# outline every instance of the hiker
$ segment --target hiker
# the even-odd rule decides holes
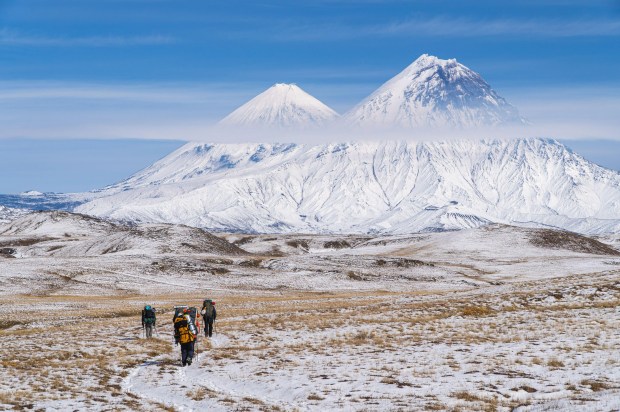
[[[196,328],[190,316],[189,310],[186,307],[182,312],[178,314],[174,320],[174,331],[175,344],[181,344],[182,366],[191,365],[194,354],[194,346],[197,333]]]
[[[156,318],[155,309],[150,306],[151,305],[146,305],[142,311],[142,326],[145,331],[146,338],[152,338],[152,333],[153,329],[156,325]]]
[[[205,337],[211,337],[213,330],[213,325],[216,319],[217,311],[216,313],[215,303],[211,299],[207,299],[203,301],[203,306],[200,313],[202,314],[204,322],[204,329]]]

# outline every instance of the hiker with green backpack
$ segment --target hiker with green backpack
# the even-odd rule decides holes
[[[156,324],[156,318],[155,309],[150,306],[151,305],[146,305],[142,311],[142,327],[145,332],[146,338],[152,338],[152,331]]]
[[[210,299],[204,299],[203,306],[200,312],[203,317],[204,323],[204,329],[205,337],[211,337],[213,332],[213,325],[216,319],[217,311],[216,313],[215,303]]]

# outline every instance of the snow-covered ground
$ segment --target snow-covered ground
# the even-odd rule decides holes
[[[617,290],[596,290],[619,278],[599,277],[590,286],[577,282],[566,287],[554,282],[546,292],[540,292],[536,283],[521,286],[517,295],[513,288],[440,295],[413,296],[405,294],[351,296],[339,300],[328,296],[289,302],[285,299],[262,307],[259,314],[252,314],[252,307],[226,320],[219,335],[209,341],[197,364],[185,369],[170,367],[165,355],[156,363],[140,365],[123,382],[124,388],[135,395],[182,410],[229,410],[237,406],[268,410],[515,410],[611,410],[620,406],[620,355],[616,350],[618,342]]]
[[[93,410],[519,410],[595,411],[620,409],[620,254],[613,248],[615,236],[604,243],[572,233],[497,225],[464,231],[376,237],[359,235],[212,235],[194,228],[165,225],[130,226],[62,212],[46,212],[23,216],[0,228],[0,365],[0,409]],[[219,314],[214,338],[200,338],[197,362],[186,368],[179,367],[177,347],[172,344],[172,307],[176,304],[199,305],[205,297],[215,299]],[[156,339],[144,340],[141,335],[139,312],[146,303],[156,307],[159,314]]]
[[[124,410],[414,410],[613,410],[619,407],[620,381],[619,328],[620,275],[614,273],[476,288],[460,292],[398,292],[372,291],[326,292],[262,291],[256,294],[197,290],[150,296],[72,297],[35,296],[18,299],[2,296],[0,308],[4,319],[20,319],[23,323],[1,329],[0,336],[3,352],[0,400],[3,404],[52,410],[117,408]],[[181,369],[171,337],[171,306],[180,303],[198,304],[206,296],[216,299],[219,314],[214,338],[199,338],[197,363]],[[159,310],[158,336],[150,342],[141,338],[139,309],[148,302]]]

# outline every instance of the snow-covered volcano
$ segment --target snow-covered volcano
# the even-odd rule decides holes
[[[387,82],[343,116],[346,122],[360,126],[417,127],[439,127],[462,128],[495,126],[524,123],[516,108],[507,103],[505,99],[498,95],[480,75],[453,59],[445,60],[424,54],[400,73]]]
[[[536,139],[426,142],[380,142],[313,145],[281,144],[218,144],[190,143],[125,181],[101,191],[99,198],[78,207],[79,212],[133,221],[180,223],[221,231],[335,233],[405,233],[477,227],[492,222],[529,226],[551,226],[590,234],[620,231],[620,174],[589,162],[554,140]]]
[[[302,128],[322,125],[338,117],[336,112],[314,97],[307,93],[295,84],[286,84],[280,83],[274,85],[231,113],[219,122],[221,126],[236,126],[247,127],[251,126],[272,127],[291,127]]]

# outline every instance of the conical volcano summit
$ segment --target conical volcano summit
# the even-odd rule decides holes
[[[494,91],[491,87],[480,75],[453,59],[445,60],[424,53],[404,70],[385,83],[369,96],[344,115],[346,122],[361,126],[382,126],[411,128],[422,127],[447,127],[466,128],[522,124],[526,123],[516,109]]]
[[[245,127],[253,126],[274,127],[303,127],[324,125],[339,116],[336,112],[294,84],[278,83],[252,99],[231,113],[220,121],[220,125],[230,127],[238,126]]]

